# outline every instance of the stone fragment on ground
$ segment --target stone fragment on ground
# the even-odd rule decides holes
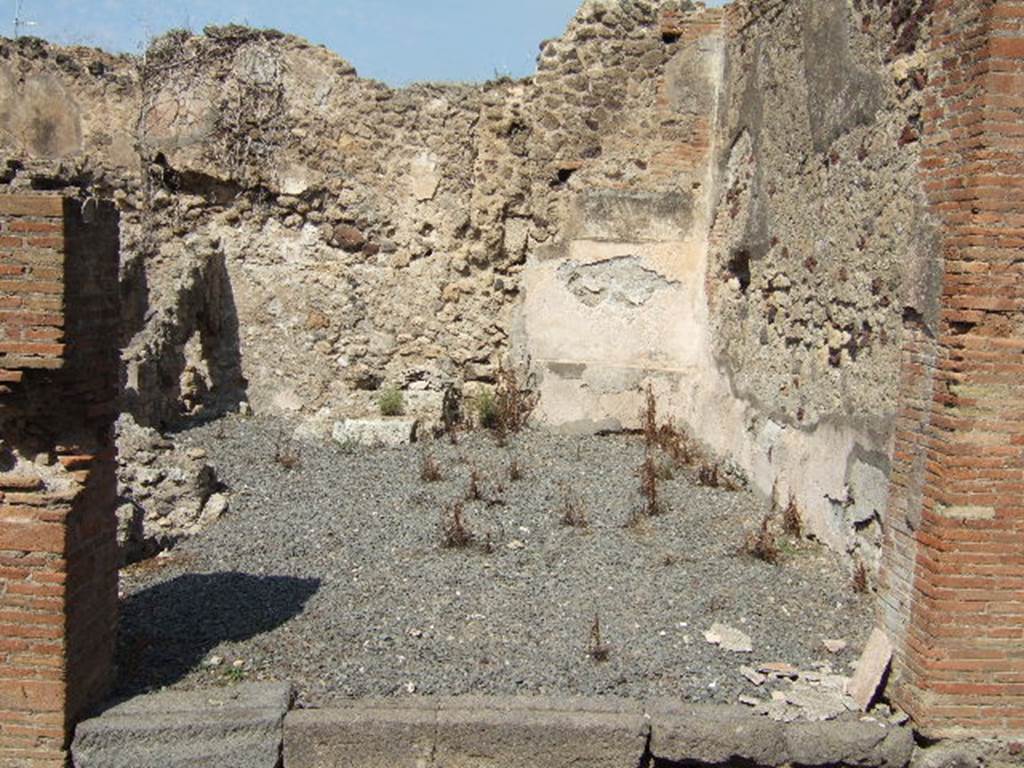
[[[753,653],[753,645],[750,637],[741,631],[727,625],[716,623],[703,634],[708,643],[716,645],[729,652],[744,653]]]
[[[848,645],[846,641],[841,639],[823,639],[823,645],[829,653],[834,654],[840,653],[846,649]]]
[[[756,686],[761,686],[768,680],[767,676],[749,667],[744,666],[740,668],[741,674],[749,681]]]
[[[854,711],[859,708],[846,693],[849,677],[834,674],[828,664],[822,664],[818,671],[804,671],[786,663],[776,662],[762,665],[756,670],[749,667],[741,667],[741,672],[752,684],[760,687],[769,682],[782,683],[787,687],[772,690],[768,700],[745,695],[740,697],[740,702],[754,708],[757,713],[781,722],[809,721],[814,722],[832,720],[850,711]]]
[[[811,721],[825,721],[834,719],[848,711],[842,692],[842,688],[845,681],[840,681],[838,686],[829,686],[806,683],[794,683],[790,689],[785,694],[787,704],[796,707],[800,710],[801,719]]]
[[[356,446],[372,448],[390,448],[404,446],[416,441],[418,423],[416,419],[394,418],[382,418],[378,419],[346,419],[335,423],[332,433],[333,440],[343,446]]]
[[[846,690],[862,711],[867,711],[878,693],[892,658],[892,646],[886,634],[877,628],[872,634],[858,663],[856,671]]]
[[[760,666],[758,670],[760,673],[775,678],[786,678],[795,679],[800,675],[800,671],[794,666],[790,664],[782,662],[772,662]]]

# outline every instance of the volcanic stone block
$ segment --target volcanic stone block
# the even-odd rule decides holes
[[[471,768],[557,768],[574,765],[590,768],[616,768],[638,765],[645,752],[648,730],[641,708],[635,703],[589,699],[524,698],[456,699],[443,702],[439,711],[435,755],[437,765]]]
[[[808,766],[845,765],[883,768],[904,768],[909,762],[915,746],[911,729],[852,714],[826,722],[782,723],[737,707],[691,704],[659,700],[648,707],[651,725],[650,753],[657,759],[672,762],[727,765],[752,764],[763,766],[803,765]]]
[[[360,702],[334,709],[291,712],[285,721],[284,758],[286,768],[423,768],[429,766],[452,768],[561,768],[570,764],[595,768],[620,768],[639,764],[645,752],[648,730],[639,704],[581,699],[469,697],[449,699],[417,699],[393,702]]]
[[[391,704],[362,703],[331,709],[294,711],[285,719],[284,762],[288,768],[419,768],[430,764],[435,735],[436,709],[432,703],[403,702]]]
[[[284,717],[290,705],[291,689],[289,684],[265,683],[194,692],[171,692],[143,695],[107,710],[101,716],[78,724],[72,748],[75,768],[197,768],[202,765],[223,768],[277,768],[280,759]]]
[[[672,701],[657,701],[647,707],[651,718],[651,753],[660,759],[728,765],[737,762],[747,762],[764,766],[781,765],[785,763],[786,747],[782,724],[768,718],[754,716],[742,708],[713,705],[688,704]]]
[[[877,766],[881,768],[902,768],[909,764],[915,748],[913,733],[910,728],[895,726],[871,719],[844,719],[827,722],[791,724],[786,731],[787,757],[789,763],[807,766],[846,765]]]

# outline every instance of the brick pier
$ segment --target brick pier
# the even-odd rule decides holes
[[[897,428],[884,565],[883,622],[897,646],[892,691],[922,729],[933,735],[984,734],[1000,737],[1024,734],[1024,0],[937,0],[933,19],[931,68],[923,140],[922,173],[931,208],[942,229],[941,245],[919,289],[931,295],[933,312],[906,317],[901,411]]]
[[[117,380],[116,346],[118,243],[117,216],[112,206],[41,194],[0,194],[0,563],[0,767],[64,766],[70,732],[76,720],[105,694],[110,683],[116,622],[117,574],[114,505],[116,487],[111,424]]]

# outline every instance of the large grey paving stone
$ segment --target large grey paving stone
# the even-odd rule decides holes
[[[913,756],[915,745],[912,729],[869,719],[854,718],[846,718],[838,720],[814,723],[794,723],[787,728],[787,749],[790,762],[807,766],[843,765],[848,766],[876,766],[880,768],[903,768],[909,764]]]
[[[618,700],[511,697],[492,699],[488,707],[474,698],[445,700],[439,710],[434,765],[444,768],[561,768],[566,765],[584,768],[634,768],[645,754],[649,730],[640,704]]]
[[[363,701],[328,709],[290,712],[285,723],[284,754],[286,768],[543,768],[561,768],[569,764],[581,768],[634,768],[645,753],[648,729],[640,705],[612,700],[554,699],[543,697],[462,697],[404,700],[399,702]]]
[[[75,768],[196,768],[208,766],[219,768],[279,768],[284,718],[291,701],[291,685],[274,683],[252,683],[228,688],[189,692],[164,692],[140,696],[111,707],[98,717],[79,723],[71,749]]]
[[[671,701],[660,701],[647,704],[651,727],[650,751],[656,758],[673,761],[689,761],[725,765],[747,761],[763,766],[777,766],[786,763],[786,742],[782,724],[765,717],[755,717],[743,708],[721,705],[705,705]]]
[[[329,709],[292,711],[285,719],[284,734],[284,761],[287,768],[423,768],[431,765],[436,725],[436,707],[431,703],[380,704],[371,702]]]
[[[862,766],[866,768],[904,768],[912,757],[914,746],[913,734],[910,729],[851,714],[831,721],[782,723],[743,708],[719,705],[702,705],[660,701],[649,703],[647,710],[651,725],[650,752],[658,760],[685,763],[731,764],[753,763],[762,766],[781,766],[794,764],[804,766]]]

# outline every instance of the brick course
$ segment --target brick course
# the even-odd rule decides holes
[[[882,620],[896,642],[894,694],[926,733],[937,736],[967,733],[1006,737],[1024,733],[1024,491],[1024,269],[1020,189],[1024,186],[1022,92],[1024,64],[1024,0],[937,0],[932,21],[933,68],[928,84],[921,169],[930,204],[943,229],[943,243],[934,257],[944,277],[934,318],[908,318],[903,349],[902,405],[897,426],[884,557]]]
[[[0,385],[20,381],[25,369],[56,369],[62,365],[63,346],[59,342],[63,337],[64,320],[60,304],[63,295],[64,223],[64,204],[60,197],[49,195],[2,195],[0,199]]]

